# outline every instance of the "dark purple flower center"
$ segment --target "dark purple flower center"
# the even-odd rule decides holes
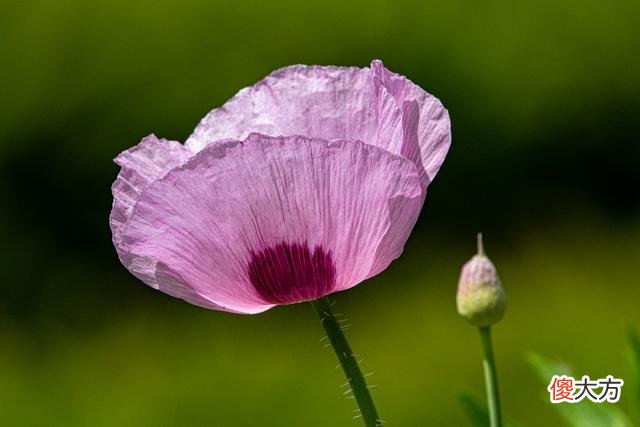
[[[253,252],[248,267],[248,275],[251,282],[257,292],[266,302],[274,304],[287,304],[305,301],[314,300],[328,294],[334,289],[336,272],[331,253],[318,246],[311,252],[307,244],[290,243],[284,242],[274,246],[263,249],[258,252]]]

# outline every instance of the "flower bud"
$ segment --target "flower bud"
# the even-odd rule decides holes
[[[506,307],[506,295],[502,286],[495,267],[491,261],[484,253],[481,233],[478,233],[478,253],[469,260],[462,268],[457,291],[457,307],[458,313],[469,321],[473,326],[482,327],[489,326],[499,321],[503,317]]]

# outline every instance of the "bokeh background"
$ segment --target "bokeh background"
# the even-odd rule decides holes
[[[439,97],[452,114],[453,144],[403,256],[378,278],[336,297],[338,309],[351,319],[350,340],[371,378],[379,411],[389,426],[462,426],[468,423],[455,395],[463,388],[483,397],[479,338],[455,312],[455,292],[460,265],[474,253],[475,231],[484,230],[487,250],[499,268],[509,296],[508,314],[494,332],[505,414],[524,426],[562,425],[525,358],[529,350],[572,363],[577,373],[599,378],[610,374],[625,379],[625,327],[640,324],[640,2],[633,0],[603,2],[579,0],[522,2],[410,1],[220,1],[215,0],[2,1],[0,12],[0,425],[14,426],[350,426],[354,401],[343,398],[339,386],[344,381],[330,349],[323,349],[321,328],[308,305],[281,307],[257,316],[239,316],[199,309],[143,286],[119,264],[109,234],[110,186],[119,170],[111,159],[149,133],[184,141],[204,113],[276,68],[294,63],[366,66],[376,57]],[[629,398],[624,388],[619,405],[628,410]]]

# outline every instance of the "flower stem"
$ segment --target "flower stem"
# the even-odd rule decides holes
[[[498,386],[496,365],[494,357],[491,336],[491,326],[479,328],[484,353],[483,366],[490,420],[490,427],[502,427],[502,422]]]
[[[336,317],[331,309],[331,304],[326,297],[311,302],[311,303],[325,330],[328,338],[334,350],[351,388],[352,393],[359,407],[365,426],[370,427],[380,427],[382,423],[378,416],[375,406],[364,377]]]

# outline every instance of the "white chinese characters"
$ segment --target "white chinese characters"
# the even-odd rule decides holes
[[[605,378],[596,380],[592,380],[586,375],[577,380],[570,376],[560,376],[554,375],[547,389],[550,394],[550,401],[553,403],[560,403],[564,402],[571,403],[576,403],[581,401],[586,398],[596,403],[608,402],[613,403],[618,402],[624,381],[609,375]]]

